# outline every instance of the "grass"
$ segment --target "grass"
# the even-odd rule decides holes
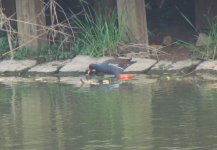
[[[53,1],[45,2],[44,6],[41,10],[36,16],[40,16],[45,12],[49,12],[49,17],[45,17],[46,21],[51,21],[49,25],[38,23],[40,24],[28,22],[28,17],[21,22],[25,24],[24,28],[25,27],[29,27],[32,29],[37,29],[37,34],[31,35],[27,35],[29,34],[36,33],[36,31],[27,31],[24,33],[18,33],[17,29],[13,29],[11,22],[19,23],[21,21],[12,18],[14,17],[8,17],[1,11],[3,20],[5,21],[1,24],[0,35],[0,53],[1,59],[24,59],[29,58],[33,59],[33,58],[37,59],[37,57],[43,57],[47,60],[57,60],[70,58],[73,54],[72,50],[71,45],[74,41],[74,35],[73,28],[70,23],[70,17],[68,18],[63,8],[56,1],[52,0]],[[36,39],[40,41],[39,43],[41,47],[36,50],[33,43],[31,46],[31,42],[35,42]],[[47,45],[43,46],[44,43],[47,43]],[[42,39],[45,41],[41,43]]]
[[[91,11],[89,7],[83,7],[84,9],[84,15],[81,17],[77,16],[73,19],[75,24],[78,28],[79,33],[75,42],[74,49],[77,53],[82,54],[83,54],[95,57],[107,56],[111,56],[117,53],[117,50],[118,46],[122,41],[123,37],[117,25],[117,13],[113,12],[110,18],[106,18],[106,19],[102,16],[98,14],[97,15],[94,11]],[[93,16],[92,13],[90,12],[93,12]]]
[[[207,35],[207,43],[204,45],[199,47],[195,45],[195,43],[188,42],[184,41],[179,41],[179,44],[185,47],[191,51],[192,52],[192,56],[198,58],[206,60],[209,59],[215,59],[217,56],[217,20],[216,18],[210,26],[210,30]],[[200,33],[190,20],[177,8],[177,9],[181,15],[186,21],[198,34]]]
[[[73,48],[70,48],[66,50],[64,44],[65,43],[64,40],[62,42],[58,43],[55,44],[50,46],[51,45],[47,45],[43,47],[40,50],[39,48],[39,52],[38,57],[41,58],[45,58],[46,61],[58,60],[62,60],[72,58],[75,54],[75,52],[71,49]]]
[[[201,47],[196,46],[195,43],[187,42],[184,41],[180,41],[181,46],[182,45],[188,49],[192,52],[192,56],[198,58],[205,60],[210,59],[215,59],[217,56],[217,21],[215,21],[212,25],[210,30],[207,36],[207,43],[203,46],[199,46]]]
[[[119,45],[123,40],[123,35],[118,27],[117,20],[117,15],[114,11],[111,16],[105,19],[104,16],[97,14],[89,7],[87,3],[82,2],[83,10],[83,16],[78,16],[74,14],[74,16],[72,24],[76,26],[78,32],[74,41],[67,48],[68,36],[63,36],[69,34],[66,34],[60,37],[57,37],[56,41],[46,45],[42,47],[38,50],[38,56],[34,56],[36,57],[43,58],[47,61],[57,60],[61,60],[71,58],[78,54],[82,54],[91,56],[96,57],[107,56],[111,56],[117,54],[117,50]],[[30,50],[24,46],[16,50],[14,54],[14,59],[25,59],[31,57],[29,52]],[[9,50],[8,42],[7,39],[7,35],[0,39],[0,54],[2,54]]]
[[[66,46],[66,45],[68,41],[68,37],[64,37],[61,39],[57,40],[58,42],[50,44],[50,45],[48,44],[38,49],[38,53],[36,56],[32,57],[30,53],[32,51],[25,46],[23,46],[18,49],[13,51],[14,56],[13,59],[21,59],[42,57],[45,58],[46,61],[59,60],[67,59],[73,57],[75,54],[71,47],[71,43]],[[9,52],[10,50],[9,43],[7,37],[7,33],[2,31],[0,31],[0,58],[3,59],[8,59],[11,57]],[[18,41],[15,39],[12,41],[15,43],[14,41]]]
[[[7,51],[9,50],[9,45],[8,44],[7,37],[0,37],[0,55],[1,55]]]
[[[19,59],[19,60],[27,58],[29,55],[29,51],[26,47],[22,47],[22,48],[15,52],[14,57],[14,59]]]
[[[48,44],[44,46],[39,49],[38,48],[38,53],[35,57],[34,55],[34,58],[40,57],[38,58],[43,58],[47,61],[58,60],[62,60],[70,58],[74,56],[75,54],[71,47],[67,48],[66,48],[65,44],[67,39],[60,41],[62,42],[57,42],[54,44],[48,45]],[[28,58],[32,58],[30,52],[31,50],[24,46],[14,51],[14,59],[18,59],[20,60]],[[8,41],[6,35],[0,37],[0,55],[1,55],[9,51],[9,46]],[[10,55],[7,55],[3,57],[6,58],[6,59],[10,57]]]

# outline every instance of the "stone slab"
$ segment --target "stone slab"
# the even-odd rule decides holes
[[[188,60],[183,60],[175,62],[165,60],[161,61],[159,61],[154,67],[153,66],[149,72],[149,74],[161,74],[159,75],[166,74],[174,74],[178,75],[182,74],[186,74],[193,70],[201,61],[197,60],[186,59]]]
[[[137,62],[133,64],[126,68],[124,72],[127,73],[138,73],[145,72],[150,69],[153,65],[155,65],[157,61],[153,59],[136,58],[135,58],[134,57],[132,61],[136,61]]]
[[[103,57],[95,60],[97,61],[94,63],[104,63],[102,62],[106,61],[110,59],[113,59],[113,57]]]
[[[61,68],[59,71],[60,74],[77,73],[84,73],[87,68],[90,65],[88,64],[95,63],[101,63],[107,60],[112,58],[110,57],[98,58],[94,58],[89,56],[78,55],[80,56],[77,56]]]
[[[24,71],[36,65],[36,61],[34,60],[5,60],[1,62],[0,63],[0,73],[5,73],[10,72],[8,73],[15,72],[13,73],[20,72]]]
[[[96,59],[88,56],[84,56],[81,55],[77,56],[69,62],[60,69],[60,72],[84,72],[88,65],[88,64],[96,62]]]
[[[201,64],[197,66],[195,70],[196,74],[206,73],[217,74],[217,60],[208,60],[210,61],[205,61],[201,63]]]
[[[37,74],[41,73],[39,74],[52,74],[58,72],[60,68],[66,64],[68,62],[72,60],[67,60],[63,61],[54,61],[42,64],[37,65],[32,68],[28,70],[28,73],[34,74],[33,73]]]

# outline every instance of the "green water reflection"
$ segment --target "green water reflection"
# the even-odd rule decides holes
[[[32,83],[18,84],[0,84],[0,149],[5,150],[105,150],[130,150],[134,149],[138,150],[177,149],[217,149],[217,89],[209,86],[211,84],[205,84],[186,82],[158,82],[151,84],[142,84],[125,83],[121,84],[119,88],[111,89],[107,87],[74,87],[73,85],[53,84]]]

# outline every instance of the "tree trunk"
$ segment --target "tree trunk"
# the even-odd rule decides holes
[[[44,30],[43,31],[43,26],[47,25],[46,24],[45,21],[45,17],[43,7],[43,2],[39,0],[16,0],[16,5],[18,25],[19,45],[19,46],[24,45],[30,50],[30,55],[35,56],[37,53],[37,49],[44,45],[44,38],[46,34]]]
[[[145,4],[144,0],[117,0],[117,6],[118,12],[119,24],[120,30],[124,31],[129,40],[129,42],[144,43],[148,45],[148,35],[147,24],[146,15]]]

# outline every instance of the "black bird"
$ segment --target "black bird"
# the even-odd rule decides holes
[[[112,59],[105,61],[101,63],[95,64],[94,63],[90,64],[87,70],[87,74],[91,74],[93,71],[94,70],[98,73],[111,74],[115,76],[115,77],[119,77],[121,73],[122,74],[124,70],[125,69],[130,65],[136,62],[137,61],[132,61],[132,58],[126,59],[119,58],[115,58],[113,59]]]

